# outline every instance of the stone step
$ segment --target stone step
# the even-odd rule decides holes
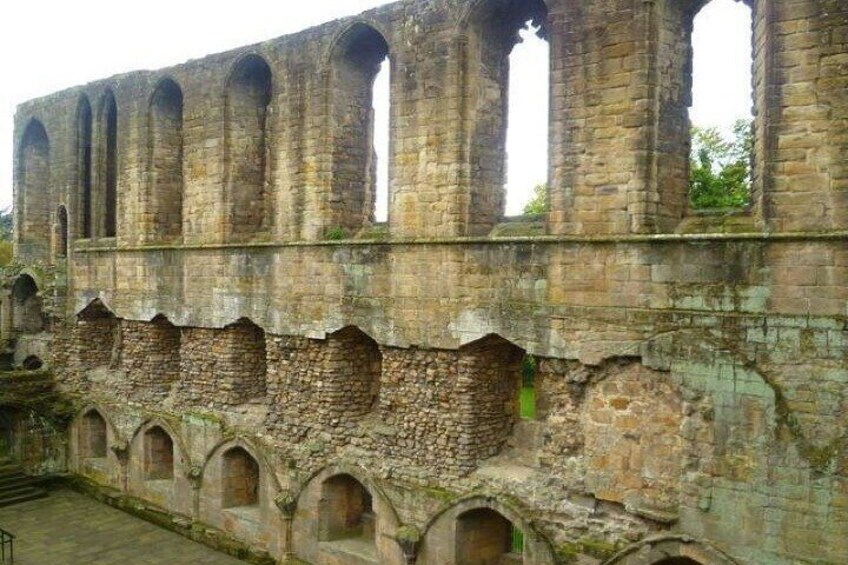
[[[0,498],[0,507],[4,507],[48,497],[48,492],[42,489],[31,487],[12,496],[8,497]]]
[[[8,506],[31,500],[42,498],[47,496],[47,492],[37,486],[33,478],[26,474],[21,466],[13,463],[6,459],[0,467],[0,507]]]
[[[11,488],[16,488],[22,486],[28,486],[33,484],[34,482],[32,478],[23,474],[17,474],[13,475],[5,476],[0,477],[0,493]]]

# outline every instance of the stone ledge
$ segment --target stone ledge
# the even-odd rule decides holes
[[[536,244],[599,244],[688,243],[727,242],[848,241],[848,230],[827,232],[783,232],[779,233],[757,232],[727,233],[684,233],[642,234],[587,236],[571,235],[567,236],[545,235],[494,237],[380,239],[350,239],[325,241],[263,242],[133,246],[80,246],[74,243],[74,253],[212,250],[243,249],[262,249],[386,246],[392,247],[438,245],[488,245],[529,243]]]

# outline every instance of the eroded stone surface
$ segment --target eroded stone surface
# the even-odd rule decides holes
[[[503,551],[504,563],[601,562],[648,565],[676,555],[705,563],[840,563],[848,552],[848,460],[843,413],[848,402],[848,224],[845,176],[848,6],[835,0],[753,1],[755,126],[754,207],[742,217],[709,221],[687,215],[690,22],[703,0],[526,1],[407,0],[310,30],[160,71],[124,74],[23,104],[16,120],[16,255],[21,264],[7,271],[7,291],[26,274],[35,282],[44,325],[24,324],[8,291],[3,297],[3,336],[16,339],[16,359],[38,352],[49,364],[58,389],[73,403],[76,416],[67,429],[68,471],[162,507],[187,523],[207,524],[281,560],[296,557],[318,563],[402,563],[416,553],[420,564],[467,564],[472,545]],[[551,44],[551,207],[541,235],[497,237],[502,212],[505,66],[517,25],[533,17]],[[388,227],[373,226],[373,166],[368,85],[386,51],[392,63],[391,191]],[[523,354],[538,356],[536,420],[520,421],[518,407]],[[509,551],[513,527],[524,532],[524,550]],[[343,513],[346,526],[329,528],[331,512]]]

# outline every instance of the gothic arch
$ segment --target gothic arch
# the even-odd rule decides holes
[[[93,171],[93,115],[91,103],[87,95],[81,94],[77,105],[76,128],[77,190],[75,201],[77,209],[77,214],[74,237],[85,238],[92,238],[92,193]]]
[[[528,558],[527,562],[542,565],[551,565],[555,563],[553,547],[546,535],[535,528],[532,520],[528,517],[516,506],[493,494],[476,493],[450,501],[431,517],[422,530],[422,538],[421,555],[426,563],[433,563],[436,546],[444,544],[449,539],[453,539],[456,521],[465,514],[478,510],[490,510],[498,514],[510,522],[524,534],[525,544],[524,555]],[[442,555],[440,561],[453,563],[453,558]],[[454,543],[449,543],[450,548],[454,547]]]
[[[684,563],[693,563],[707,565],[740,565],[738,561],[708,543],[696,540],[684,535],[669,535],[649,538],[632,545],[617,554],[602,565],[653,565],[669,563],[675,563],[674,559],[678,558]]]
[[[32,117],[27,124],[20,142],[17,156],[16,185],[18,193],[15,213],[17,218],[16,227],[16,240],[22,244],[32,247],[32,251],[49,251],[51,200],[51,146],[46,128],[40,120]]]
[[[177,469],[177,460],[181,460],[181,468],[186,472],[193,467],[190,451],[187,449],[185,440],[180,433],[176,431],[174,427],[165,420],[158,417],[153,417],[147,419],[136,427],[129,442],[132,448],[138,441],[143,438],[143,434],[153,428],[158,427],[169,435],[174,444],[175,450],[175,472]]]
[[[94,195],[92,199],[93,209],[92,213],[93,231],[93,237],[115,237],[117,232],[118,178],[119,174],[118,163],[119,154],[118,133],[118,108],[115,95],[111,88],[107,88],[101,98],[98,110],[96,167],[97,173]]]
[[[343,207],[335,206],[330,219],[333,226],[337,226],[352,234],[375,222],[376,182],[376,165],[374,146],[374,122],[373,93],[374,83],[383,62],[388,58],[391,65],[391,49],[385,34],[369,22],[356,21],[345,27],[334,39],[326,61],[331,131],[327,134],[332,136],[332,195],[345,203]]]
[[[234,62],[225,84],[224,115],[224,168],[226,176],[225,191],[225,231],[228,237],[238,240],[249,239],[254,236],[269,231],[271,222],[270,171],[271,156],[270,109],[274,94],[274,83],[272,70],[265,58],[253,52],[242,55]]]
[[[219,454],[222,455],[233,448],[238,447],[242,449],[246,452],[259,464],[260,470],[270,481],[270,485],[275,492],[279,492],[282,488],[273,466],[255,444],[245,437],[241,436],[224,438],[211,449],[200,466],[200,475],[203,477],[208,466]]]
[[[148,149],[149,153],[147,205],[151,213],[153,225],[147,226],[147,237],[154,240],[171,240],[182,235],[183,179],[183,125],[184,99],[182,89],[174,79],[166,77],[160,80],[151,95],[148,104]]]

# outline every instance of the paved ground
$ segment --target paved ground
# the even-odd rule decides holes
[[[15,542],[15,565],[244,565],[243,561],[232,558],[74,492],[62,490],[52,492],[48,498],[0,509],[0,526],[18,537]]]

